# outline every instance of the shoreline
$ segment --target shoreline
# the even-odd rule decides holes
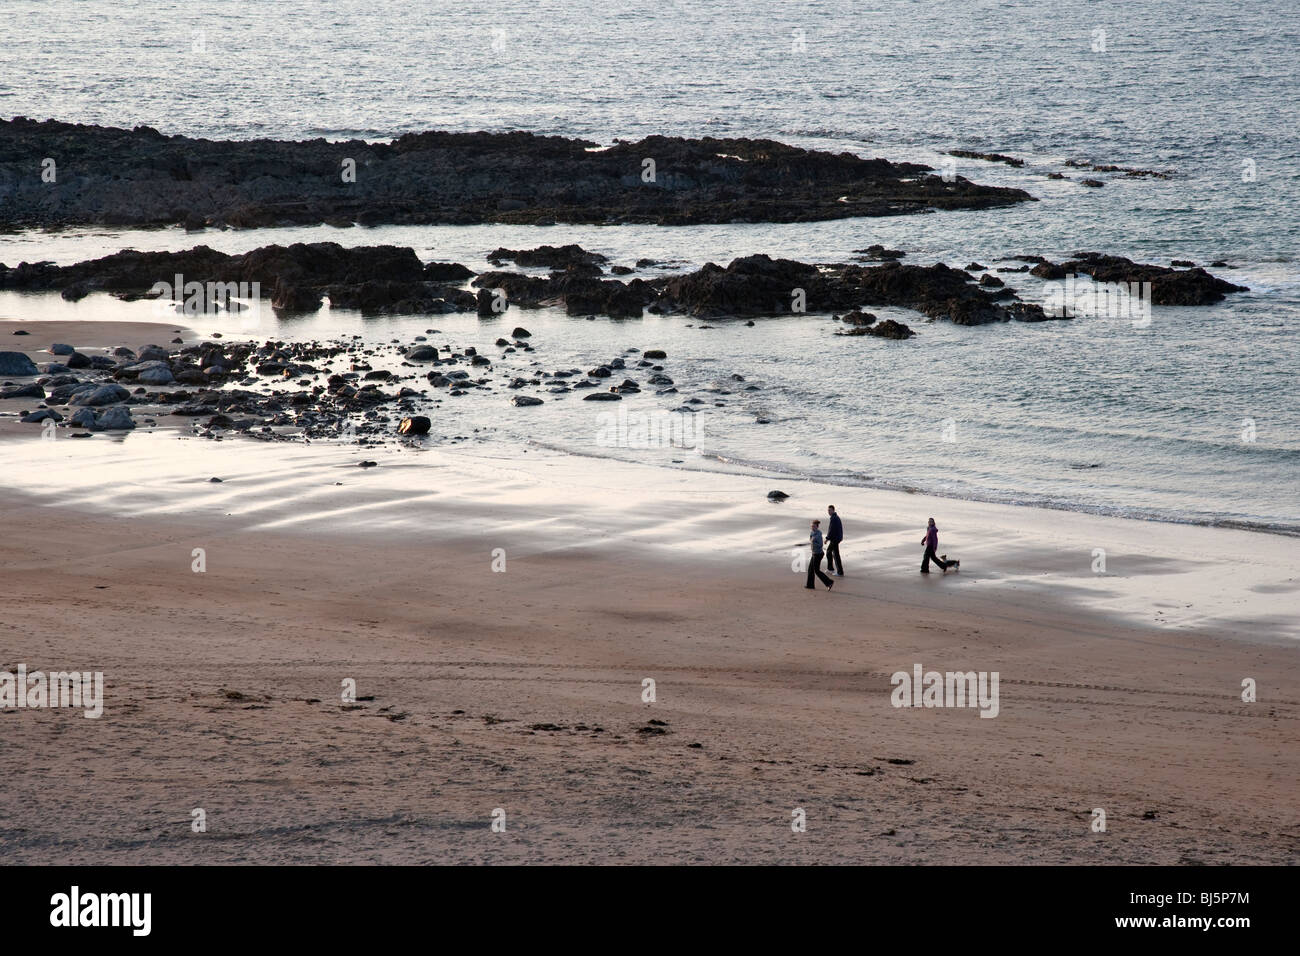
[[[589,545],[645,549],[668,560],[713,560],[712,547],[699,547],[697,534],[716,535],[719,551],[756,574],[787,566],[806,549],[806,521],[825,517],[825,503],[836,503],[850,530],[844,551],[878,580],[911,595],[920,555],[914,544],[930,515],[938,517],[943,550],[963,559],[963,571],[939,577],[972,599],[982,586],[995,595],[1051,594],[1080,613],[1098,614],[1113,622],[1285,645],[1300,637],[1296,539],[1244,530],[1161,522],[786,479],[708,469],[685,469],[497,445],[397,446],[312,442],[205,441],[176,427],[164,426],[109,442],[7,441],[21,460],[8,470],[2,485],[46,506],[91,514],[148,517],[191,515],[225,519],[250,532],[285,531],[323,537],[387,535],[402,530],[407,509],[429,506],[467,516],[486,506],[490,512],[472,519],[505,536],[527,527],[529,550],[566,553]],[[765,500],[770,489],[793,495],[779,504]],[[624,500],[642,501],[635,515],[622,514]],[[731,517],[724,527],[709,511],[714,506]]]
[[[757,473],[774,481],[813,481],[846,488],[860,487],[919,494],[944,501],[973,501],[1059,512],[1123,518],[1154,523],[1238,530],[1294,538],[1300,531],[1294,524],[1250,516],[1246,507],[1215,515],[1164,509],[1136,510],[1127,505],[1043,497],[1041,493],[1030,492],[1031,497],[1022,500],[1014,491],[974,487],[952,492],[900,478],[874,478],[864,475],[822,475],[799,471],[780,462],[764,462],[733,457],[705,448],[703,458],[717,460],[719,468],[704,466],[700,470],[727,472],[732,467],[746,473]],[[55,358],[37,347],[43,342],[73,338],[86,348],[102,348],[126,342],[135,345],[146,339],[165,343],[181,330],[164,321],[150,323],[124,322],[119,318],[131,304],[107,299],[104,306],[113,305],[113,317],[105,320],[35,320],[7,319],[0,323],[0,330],[10,326],[27,329],[30,335],[20,338],[4,336],[13,348],[26,351],[41,363]],[[231,318],[213,318],[213,326],[224,329],[225,339],[184,329],[183,348],[201,344],[218,348],[261,339],[251,338]],[[148,415],[180,424],[195,420],[172,416],[167,393],[159,393],[157,402],[129,407],[147,410]],[[599,454],[552,439],[542,445],[596,460],[628,460]],[[23,427],[8,419],[0,419],[0,434],[36,434],[40,426]],[[414,414],[420,401],[400,401],[389,409],[394,424],[403,415]],[[31,407],[31,399],[0,400],[0,406],[7,410]],[[416,365],[414,376],[407,374],[407,381],[418,388],[425,385],[422,373],[426,370]],[[380,432],[366,429],[368,435],[382,437]],[[199,395],[202,389],[187,393]],[[509,370],[505,375],[520,374]],[[518,320],[530,321],[521,315]]]

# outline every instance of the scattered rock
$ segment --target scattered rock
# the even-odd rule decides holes
[[[398,428],[398,433],[407,436],[418,436],[428,434],[431,428],[431,420],[425,416],[414,416],[401,419]]]
[[[960,158],[973,159],[990,162],[1003,163],[1013,167],[1021,167],[1025,166],[1025,161],[1004,154],[979,152],[968,150],[950,150],[949,155]]]
[[[39,369],[24,353],[9,351],[0,351],[0,375],[9,376],[34,376],[39,374]]]

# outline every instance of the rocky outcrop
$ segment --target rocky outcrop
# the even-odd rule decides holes
[[[1249,291],[1248,287],[1237,285],[1214,276],[1199,267],[1187,269],[1136,263],[1126,258],[1094,252],[1076,252],[1073,259],[1057,265],[1045,263],[1035,267],[1031,274],[1059,280],[1070,274],[1086,274],[1096,282],[1111,283],[1151,282],[1151,304],[1188,306],[1212,304],[1223,300],[1228,293]]]
[[[990,162],[1003,163],[1016,168],[1025,166],[1025,161],[1004,154],[980,152],[960,149],[949,151],[949,155],[960,158],[972,159]]]
[[[598,275],[601,266],[607,263],[607,258],[603,255],[585,250],[576,243],[558,247],[545,245],[529,250],[514,250],[503,248],[498,248],[488,255],[487,259],[495,265],[500,266],[503,262],[510,261],[521,267],[545,267],[557,271],[564,271],[572,267],[594,267]]]
[[[973,283],[970,274],[939,264],[928,266],[905,265],[892,261],[873,267],[842,265],[821,266],[758,255],[735,260],[724,269],[711,263],[691,274],[666,281],[665,296],[681,309],[700,316],[730,316],[856,310],[866,306],[890,306],[907,308],[936,319],[945,319],[961,325],[973,325],[1031,317],[1042,308],[1021,303],[1014,311],[1001,300],[1015,295],[1005,290],[987,292]]]
[[[217,141],[165,135],[147,126],[125,129],[18,118],[0,123],[0,226],[183,224],[189,229],[307,224],[615,222],[698,223],[810,221],[1010,205],[1032,198],[1022,190],[977,185],[961,178],[946,183],[926,166],[808,150],[769,140],[655,137],[599,149],[595,142],[526,133],[412,133],[386,143],[307,141]],[[41,161],[48,156],[59,160],[57,183],[41,182]]]
[[[190,312],[243,307],[233,297],[241,294],[238,284],[247,283],[248,294],[256,282],[261,296],[270,298],[273,309],[293,312],[318,310],[326,293],[334,306],[376,313],[434,313],[473,310],[474,296],[456,286],[428,280],[429,270],[409,247],[381,246],[344,247],[332,242],[265,246],[242,255],[231,255],[200,246],[178,252],[141,252],[129,250],[68,266],[25,262],[11,268],[0,265],[0,289],[49,290],[84,285],[130,298],[155,295],[155,284],[166,283],[167,293]],[[177,275],[185,286],[175,289]],[[446,274],[446,269],[433,269],[434,274]]]

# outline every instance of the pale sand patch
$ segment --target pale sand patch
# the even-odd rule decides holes
[[[58,320],[25,321],[12,317],[0,317],[0,350],[25,351],[38,364],[59,360],[46,351],[52,343],[66,343],[80,350],[106,350],[123,345],[136,350],[146,344],[157,344],[170,349],[173,338],[182,338],[185,346],[193,344],[203,338],[192,330],[173,323],[132,321]],[[20,329],[28,331],[27,336],[14,336],[13,332]]]
[[[47,351],[53,343],[69,344],[84,354],[103,354],[121,345],[137,351],[145,345],[156,344],[169,349],[188,346],[204,339],[192,329],[167,323],[128,321],[62,320],[25,321],[0,315],[0,351],[23,351],[42,371],[49,362],[61,362],[62,358]],[[0,399],[0,438],[33,436],[41,431],[41,425],[20,423],[17,419],[24,411],[34,411],[46,405],[44,400],[35,398]],[[0,377],[0,381],[11,381],[17,384],[25,384],[38,378]],[[158,410],[136,408],[132,409],[137,418]],[[19,328],[30,332],[25,336],[16,336],[11,333]],[[173,343],[174,338],[182,338],[182,344]]]
[[[0,632],[0,667],[104,670],[108,686],[104,718],[30,709],[0,713],[0,841],[10,862],[1254,862],[1295,860],[1300,825],[1300,668],[1293,639],[1295,540],[1244,532],[1153,524],[796,483],[777,483],[795,497],[779,506],[762,500],[771,480],[583,461],[519,449],[513,459],[457,448],[425,451],[214,443],[154,434],[113,441],[6,442],[6,482],[0,556],[7,597]],[[927,668],[1000,672],[1000,714],[891,707],[891,673]],[[845,514],[847,572],[832,593],[803,591],[790,556],[829,499]],[[920,528],[933,513],[962,572],[918,575]],[[345,677],[372,700],[349,709],[338,696]],[[1108,547],[1108,576],[1091,574],[1091,547]],[[1258,680],[1259,703],[1241,702],[1242,678]],[[191,809],[207,810],[208,833],[190,832]],[[790,832],[793,809],[807,811],[808,832]],[[493,809],[507,811],[507,833],[490,832]],[[1107,811],[1108,832],[1089,831],[1096,807]],[[657,681],[657,702],[640,700],[645,677]],[[492,572],[492,549],[505,548],[506,573]],[[193,572],[193,548],[205,549],[206,571]]]

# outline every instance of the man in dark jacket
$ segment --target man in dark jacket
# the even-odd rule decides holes
[[[840,551],[840,543],[843,538],[842,524],[834,506],[828,506],[829,526],[827,534],[826,563],[827,570],[839,576],[844,576]]]

